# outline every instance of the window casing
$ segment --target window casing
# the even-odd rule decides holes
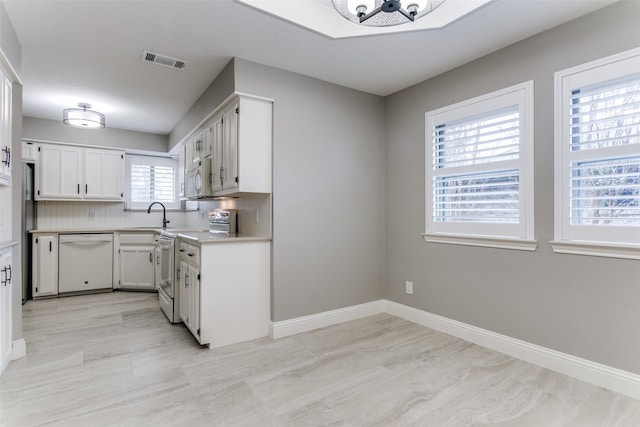
[[[178,194],[178,160],[171,158],[128,154],[125,156],[126,162],[126,198],[125,202],[128,209],[146,209],[153,201],[158,201],[164,204],[167,209],[180,209],[180,204]]]
[[[640,48],[555,73],[555,100],[556,104],[555,137],[555,240],[552,244],[554,251],[558,252],[640,259]]]
[[[533,218],[533,82],[531,81],[426,113],[425,117],[426,129],[426,230],[424,237],[426,241],[497,247],[527,250],[535,250],[537,245],[534,239]]]

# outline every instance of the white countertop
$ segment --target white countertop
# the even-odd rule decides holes
[[[192,232],[177,232],[174,237],[175,237],[187,240],[191,240],[198,243],[212,243],[254,241],[268,241],[272,238],[268,236],[246,235],[240,234],[231,235],[224,233],[212,233],[208,231]],[[166,230],[163,234],[167,235]]]
[[[192,241],[198,243],[214,243],[231,242],[254,241],[271,241],[271,236],[264,236],[240,234],[231,235],[224,233],[212,233],[204,229],[195,229],[192,227],[177,227],[164,230],[160,228],[146,227],[123,227],[114,229],[45,229],[29,230],[31,234],[48,233],[68,234],[91,233],[134,232],[148,232],[161,233],[170,237],[179,238]]]

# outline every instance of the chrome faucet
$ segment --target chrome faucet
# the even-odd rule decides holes
[[[163,224],[162,228],[165,229],[167,228],[167,223],[171,222],[170,221],[166,219],[166,211],[165,206],[161,203],[157,201],[155,201],[150,204],[147,210],[147,213],[151,214],[151,207],[156,204],[158,204],[162,207],[163,211]]]

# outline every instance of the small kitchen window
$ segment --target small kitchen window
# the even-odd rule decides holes
[[[556,130],[555,145],[556,164],[555,183],[555,241],[551,242],[554,252],[626,258],[640,259],[640,48],[555,73]]]
[[[426,127],[426,230],[424,237],[427,242],[459,244],[525,250],[535,250],[537,243],[534,239],[533,206],[533,81],[525,83],[425,113]]]
[[[178,161],[174,158],[139,155],[132,155],[128,154],[125,156],[126,162],[126,183],[127,193],[125,199],[127,209],[147,209],[150,203],[158,201],[164,204],[167,209],[180,209],[180,204],[178,194]]]

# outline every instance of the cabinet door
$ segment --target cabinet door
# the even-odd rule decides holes
[[[85,182],[83,191],[84,198],[106,200],[121,200],[123,193],[124,157],[123,153],[117,151],[94,149],[86,149],[84,157]]]
[[[184,261],[180,261],[180,316],[183,322],[200,343],[199,331],[200,327],[200,307],[199,303],[200,295],[200,273],[198,268],[189,264]]]
[[[212,154],[212,148],[211,139],[210,135],[211,131],[209,127],[206,127],[200,134],[197,138],[199,140],[200,154],[201,158],[207,157]]]
[[[38,187],[36,193],[36,199],[42,200],[47,199],[80,199],[82,196],[80,190],[82,176],[81,171],[82,149],[70,146],[42,144],[39,148],[40,154],[40,161],[39,165],[36,169],[37,176],[36,181]]]
[[[154,278],[154,247],[143,246],[124,245],[120,247],[120,277],[119,284],[121,288],[125,289],[129,288],[138,289],[155,289]]]
[[[216,120],[211,127],[211,134],[210,136],[212,149],[211,156],[212,192],[214,192],[222,190],[222,182],[223,152],[223,123],[221,118]]]
[[[189,314],[189,302],[188,285],[189,265],[184,261],[180,261],[179,268],[179,282],[180,304],[180,317],[185,324],[188,324]]]
[[[188,312],[189,314],[186,323],[189,329],[200,343],[200,272],[197,267],[190,265],[188,267],[189,285],[187,291],[189,295],[188,300]]]
[[[11,261],[11,252],[7,251],[2,255],[0,255],[0,375],[9,363],[12,349],[12,290],[14,284],[12,278],[13,275]]]
[[[1,100],[0,123],[1,127],[0,132],[1,159],[0,166],[0,181],[4,184],[8,185],[11,174],[12,156],[11,150],[12,144],[12,134],[11,130],[12,118],[12,83],[4,74],[0,72],[0,79],[2,83],[1,88]]]
[[[49,296],[58,294],[58,239],[57,235],[38,235],[33,237],[33,257],[32,274],[33,288],[32,292],[34,297]]]
[[[238,162],[237,158],[238,150],[238,104],[235,104],[223,114],[223,159],[222,163],[223,171],[222,175],[223,177],[222,189],[225,190],[236,188],[238,185]]]
[[[185,177],[186,167],[185,169],[186,156],[185,158],[186,149],[183,145],[178,149],[180,150],[178,160],[178,169],[179,191],[179,197],[184,199],[185,195]]]

